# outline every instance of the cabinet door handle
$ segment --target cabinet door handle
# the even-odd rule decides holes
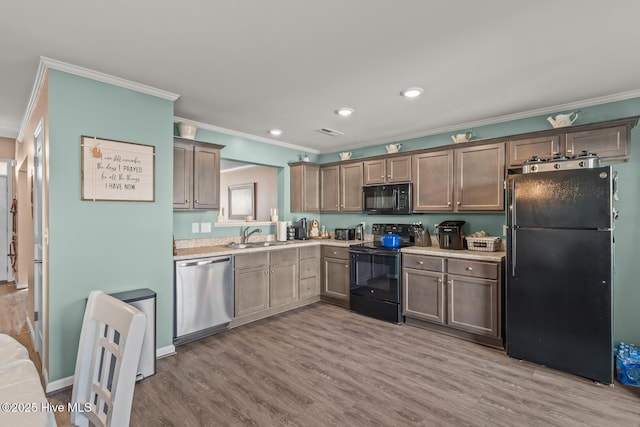
[[[423,265],[425,263],[422,261],[418,261],[419,266],[420,265]]]
[[[448,285],[451,285],[452,283],[451,279],[450,281],[449,279],[447,282]]]
[[[391,178],[391,175],[387,175],[387,178]]]
[[[332,254],[337,255],[337,252],[335,251],[333,251]]]
[[[471,271],[474,269],[471,267],[467,267],[466,270]]]
[[[195,200],[195,203],[199,203],[199,200]]]
[[[384,179],[384,175],[383,175],[379,178]]]
[[[438,284],[442,284],[442,279],[438,278],[437,281]]]
[[[184,203],[187,203],[188,205],[189,201],[188,199],[184,201],[186,202]]]
[[[447,206],[451,206],[452,203],[449,201],[447,204]]]
[[[460,200],[459,202],[458,200],[457,205],[460,206],[461,204]]]
[[[268,275],[268,270],[264,270],[264,275]]]
[[[275,270],[271,270],[271,273],[275,273]]]
[[[349,264],[345,264],[345,268],[349,268]]]

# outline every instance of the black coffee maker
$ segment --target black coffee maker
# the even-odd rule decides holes
[[[447,249],[460,250],[464,249],[464,234],[462,228],[466,221],[459,221],[449,220],[441,222],[438,226],[439,242],[440,248]]]
[[[295,239],[302,240],[307,240],[308,238],[307,218],[302,218],[301,219],[293,224],[295,231]]]

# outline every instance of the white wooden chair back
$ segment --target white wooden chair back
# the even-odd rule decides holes
[[[99,291],[92,291],[89,296],[84,316],[78,350],[72,396],[72,402],[76,410],[71,413],[71,422],[79,426],[88,426],[90,421],[92,425],[103,427],[110,426],[116,427],[128,426],[129,422],[138,365],[146,322],[145,314],[130,305]]]

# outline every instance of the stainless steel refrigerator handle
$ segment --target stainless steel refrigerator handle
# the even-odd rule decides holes
[[[620,200],[618,194],[618,173],[616,172],[614,172],[613,177],[613,198],[615,201],[619,201]]]
[[[515,180],[513,179],[512,178],[511,183],[510,195],[509,199],[511,203],[511,206],[509,207],[511,211],[511,227],[515,227],[515,214],[516,210],[515,195]]]
[[[205,265],[226,262],[227,262],[231,260],[228,256],[227,258],[218,259],[214,259],[201,261],[188,262],[179,264],[179,268],[180,267],[200,266]]]

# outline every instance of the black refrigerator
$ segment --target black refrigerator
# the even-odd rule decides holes
[[[509,176],[508,191],[508,213],[506,295],[506,351],[509,356],[533,362],[607,384],[613,381],[612,315],[613,245],[613,182],[611,166],[589,169],[565,170]]]

